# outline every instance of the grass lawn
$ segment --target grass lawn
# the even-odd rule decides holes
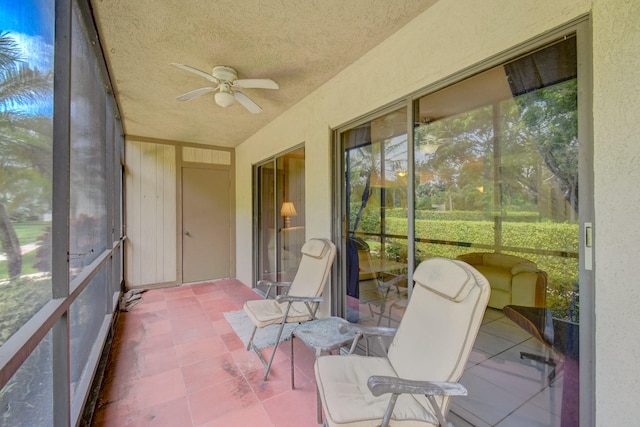
[[[19,240],[21,246],[32,243],[35,243],[39,237],[46,233],[46,229],[51,226],[51,222],[36,222],[14,223],[13,225]]]
[[[39,272],[33,266],[38,260],[36,256],[37,251],[33,250],[22,255],[22,277],[11,281],[2,279],[8,279],[7,260],[0,260],[0,345],[16,331],[38,311],[51,297],[51,288],[50,277],[28,277],[28,275]],[[13,223],[21,246],[37,242],[39,237],[45,234],[51,222],[30,222],[28,223]]]
[[[32,251],[23,255],[22,260],[22,274],[24,275],[31,274],[40,272],[32,266],[38,261],[36,258],[36,251]],[[7,262],[3,259],[0,263],[0,279],[7,279],[8,277]]]
[[[13,224],[21,246],[37,242],[39,238],[47,232],[47,228],[52,224],[49,222],[28,222],[24,223],[15,223]],[[36,251],[32,251],[23,255],[22,260],[22,274],[24,275],[39,272],[32,266],[38,261],[36,258]],[[7,264],[6,260],[0,260],[0,279],[4,279],[8,278]]]

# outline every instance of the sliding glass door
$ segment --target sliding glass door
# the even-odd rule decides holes
[[[415,101],[415,219],[416,263],[436,256],[462,259],[475,267],[490,281],[492,292],[485,318],[463,381],[476,397],[470,401],[461,400],[453,403],[452,410],[474,424],[500,425],[520,418],[519,425],[577,426],[579,394],[578,378],[579,352],[579,202],[576,37],[568,37],[545,48],[477,75],[453,86]],[[535,420],[520,419],[534,412]]]
[[[550,43],[436,91],[407,101],[406,107],[367,118],[338,132],[340,172],[341,234],[343,259],[338,312],[352,322],[396,327],[410,299],[412,269],[425,259],[440,257],[460,259],[474,266],[489,280],[492,289],[489,305],[461,382],[469,389],[469,398],[454,400],[451,410],[460,425],[579,426],[580,330],[584,313],[580,312],[580,290],[589,284],[589,224],[591,201],[588,134],[579,139],[579,111],[578,86],[578,35],[569,33]]]
[[[255,239],[256,257],[256,280],[291,281],[296,274],[300,258],[300,250],[305,240],[305,167],[304,148],[299,148],[258,165],[254,171],[254,217],[256,221]]]

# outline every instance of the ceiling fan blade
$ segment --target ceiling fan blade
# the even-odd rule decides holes
[[[258,114],[263,110],[252,100],[242,92],[237,91],[233,93],[234,98],[241,104],[250,112],[254,114]]]
[[[204,88],[197,89],[183,94],[175,98],[178,100],[181,101],[186,101],[190,100],[194,98],[216,90],[216,88],[212,87],[202,87]]]
[[[275,81],[268,79],[238,79],[233,82],[233,86],[240,88],[250,88],[271,89],[279,89],[279,85]]]
[[[205,78],[210,81],[217,83],[219,83],[218,79],[213,76],[213,75],[187,65],[182,64],[178,63],[171,63],[170,65],[183,70],[193,73]]]

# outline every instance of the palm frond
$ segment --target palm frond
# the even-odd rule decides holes
[[[53,84],[52,72],[43,73],[37,70],[33,70],[24,64],[16,65],[15,62],[13,66],[8,66],[0,70],[0,106],[6,109],[19,105],[27,105],[33,102],[43,100],[51,96]]]
[[[8,66],[11,66],[17,62],[21,61],[21,53],[20,48],[17,42],[11,37],[7,31],[2,31],[4,32],[0,32],[0,69],[4,69]]]

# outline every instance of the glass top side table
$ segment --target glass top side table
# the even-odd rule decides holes
[[[330,352],[353,342],[355,336],[354,332],[340,333],[340,326],[350,323],[344,319],[337,317],[329,317],[303,323],[294,329],[292,336],[291,343],[291,385],[293,390],[294,386],[294,354],[293,337],[298,338],[309,348],[315,351],[315,358],[319,357],[322,352]],[[318,408],[317,409],[318,423],[322,424],[322,412],[320,399],[317,395]]]

